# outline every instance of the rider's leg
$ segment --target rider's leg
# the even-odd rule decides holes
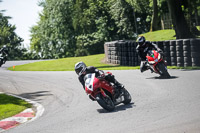
[[[150,69],[152,73],[154,71],[152,69],[147,62],[142,61],[140,65],[140,71],[143,72],[149,69]]]
[[[124,86],[115,79],[114,75],[109,74],[105,76],[105,79],[110,82],[117,86],[118,89],[122,89]]]
[[[141,61],[140,67],[140,71],[143,72],[147,70],[148,70],[146,63],[147,62]]]

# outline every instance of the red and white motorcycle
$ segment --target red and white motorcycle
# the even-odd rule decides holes
[[[115,109],[115,105],[117,105],[121,103],[128,104],[131,102],[131,96],[127,90],[125,88],[121,89],[121,91],[117,93],[113,90],[115,90],[115,86],[111,84],[111,83],[107,81],[103,78],[105,74],[103,71],[101,71],[102,73],[100,77],[95,77],[95,73],[92,73],[85,75],[84,79],[85,81],[85,89],[86,93],[90,95],[92,98],[96,100],[101,107],[108,111],[112,111]]]
[[[154,50],[148,50],[146,58],[147,58],[148,62],[149,65],[154,72],[161,75],[163,77],[169,78],[170,77],[170,73],[169,75],[167,68],[167,64],[160,53],[158,51]]]

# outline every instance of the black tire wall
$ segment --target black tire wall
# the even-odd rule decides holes
[[[156,44],[157,44],[159,48],[161,48],[164,52],[166,61],[167,61],[169,66],[187,67],[190,66],[194,67],[196,66],[200,66],[200,39],[184,39],[180,40],[174,40],[164,41],[152,42]],[[105,58],[106,63],[116,64],[124,66],[139,66],[141,61],[136,52],[136,49],[137,45],[135,41],[129,40],[118,40],[120,41],[107,42],[104,44]]]

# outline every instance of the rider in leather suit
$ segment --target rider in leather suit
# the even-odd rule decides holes
[[[155,44],[148,41],[147,42],[144,36],[140,36],[137,40],[136,42],[138,43],[137,48],[136,46],[136,50],[141,59],[140,70],[142,72],[143,72],[149,69],[151,70],[152,73],[153,71],[148,65],[146,56],[149,49],[150,50],[156,50],[161,54],[163,55],[163,51]]]
[[[95,73],[96,78],[97,77],[100,76],[99,70],[96,67],[90,66],[87,67],[84,62],[79,62],[75,64],[75,72],[77,73],[79,81],[80,81],[84,89],[85,89],[85,85],[84,76],[89,73]],[[109,82],[113,83],[116,87],[116,90],[114,91],[118,91],[124,87],[124,86],[117,81],[114,76],[115,75],[113,75],[109,73],[107,74],[106,72],[104,79],[108,81]],[[92,97],[91,98],[89,94],[89,98],[93,100],[95,100]]]

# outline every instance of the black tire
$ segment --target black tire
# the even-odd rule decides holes
[[[105,97],[101,96],[103,95],[101,94],[100,93],[96,95],[96,99],[99,105],[106,110],[109,111],[109,112],[114,110],[115,108],[115,106],[113,102],[109,96]]]
[[[176,51],[183,51],[183,47],[181,46],[176,46]]]
[[[177,57],[177,62],[180,63],[184,62],[184,57]]]
[[[184,63],[186,63],[191,62],[191,58],[187,57],[184,57]]]
[[[177,63],[175,62],[171,62],[171,66],[177,66]]]
[[[170,46],[170,51],[174,51],[175,52],[176,51],[176,47],[174,46]]]
[[[183,51],[190,51],[190,46],[188,45],[183,45]]]
[[[171,62],[175,62],[176,64],[177,60],[177,57],[171,57]]]
[[[177,57],[183,57],[183,51],[177,51],[176,54]]]
[[[122,103],[127,104],[129,104],[130,103],[132,99],[130,94],[124,87],[124,102]]]
[[[159,73],[162,77],[169,78],[170,76],[170,75],[165,67],[166,66],[162,63],[158,63],[157,65],[157,69],[159,72]]]
[[[184,51],[183,54],[184,57],[191,57],[191,52],[189,51]]]
[[[200,53],[198,52],[191,52],[191,57],[194,58],[199,58],[200,57]]]
[[[176,52],[170,52],[170,56],[172,57],[176,57]]]

